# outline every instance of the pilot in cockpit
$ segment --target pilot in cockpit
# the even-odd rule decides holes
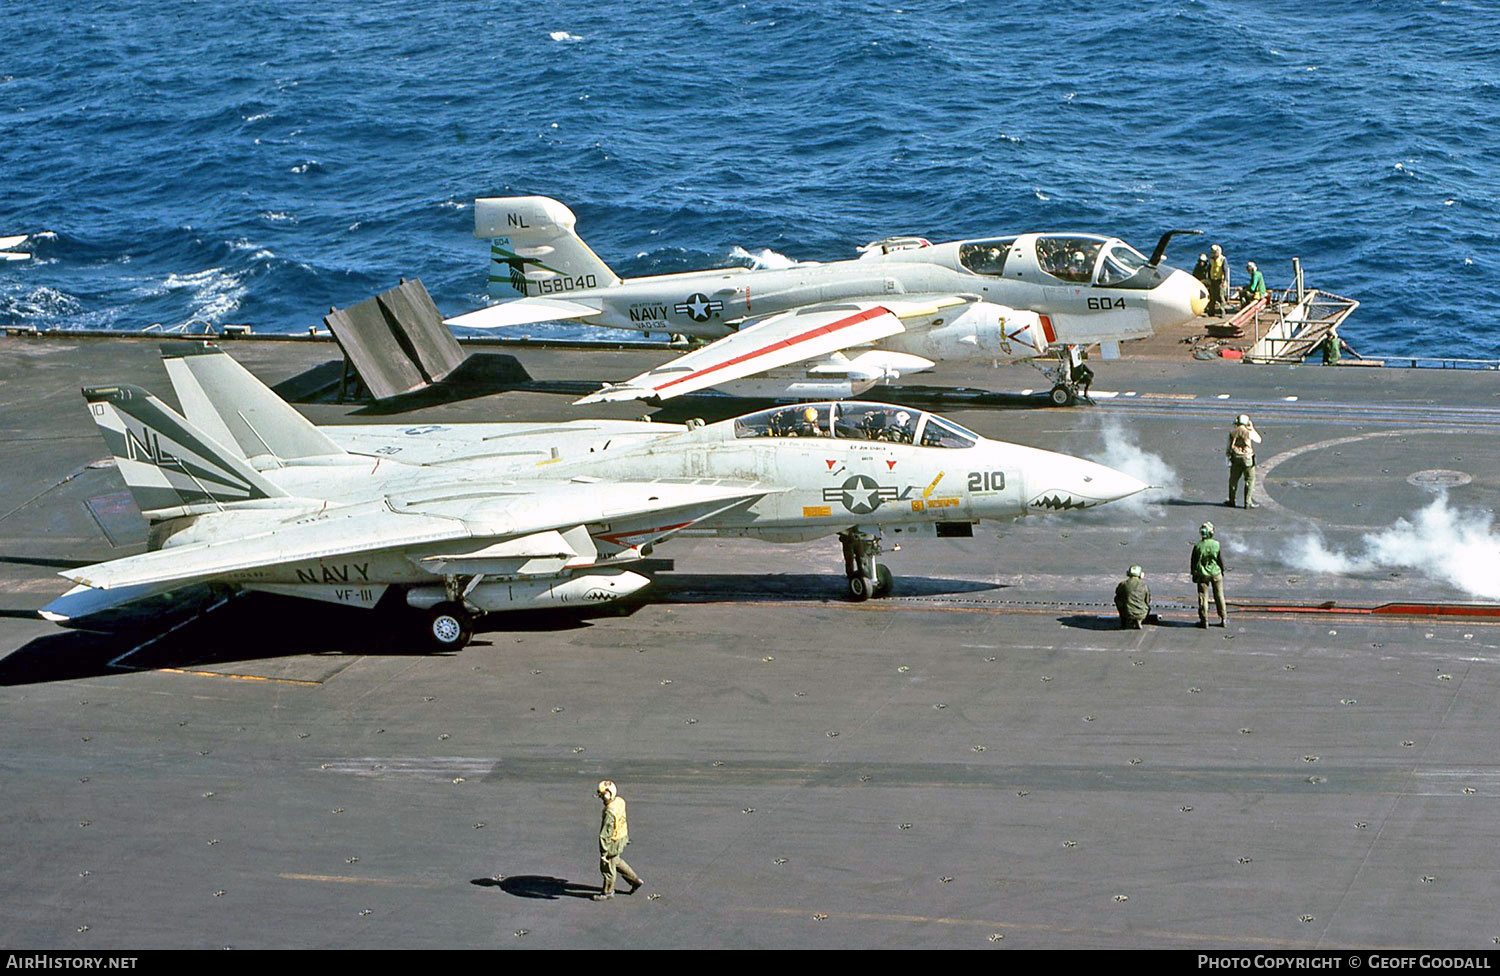
[[[826,436],[819,424],[819,410],[814,406],[809,405],[805,407],[787,407],[777,412],[772,416],[769,426],[770,436],[783,437],[809,437]]]
[[[914,421],[912,416],[908,411],[902,410],[895,415],[894,423],[886,427],[882,435],[883,439],[899,443],[911,444],[913,438],[914,430]]]

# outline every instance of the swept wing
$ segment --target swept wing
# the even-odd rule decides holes
[[[619,384],[612,385],[579,400],[578,404],[631,399],[668,399],[783,366],[833,354],[905,331],[902,319],[933,316],[943,307],[968,303],[959,296],[939,296],[928,302],[899,301],[854,303],[815,306],[771,315],[713,343]]]
[[[249,536],[185,545],[65,571],[61,575],[78,583],[101,589],[206,579],[269,567],[365,552],[417,548],[414,559],[426,559],[425,546],[452,548],[451,544],[472,539],[512,539],[592,524],[608,523],[598,538],[618,548],[637,546],[675,532],[733,506],[756,499],[776,489],[739,484],[590,481],[510,489],[511,493],[465,485],[425,492],[419,496],[393,497],[346,515],[304,520]],[[542,555],[524,548],[493,552],[503,558]]]
[[[600,315],[602,305],[566,299],[539,297],[527,297],[494,305],[444,320],[446,325],[477,329],[489,329],[545,322],[579,319]]]

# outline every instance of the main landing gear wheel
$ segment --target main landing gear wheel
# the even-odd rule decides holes
[[[890,594],[893,584],[893,574],[885,564],[878,564],[873,594],[877,598],[885,597]]]
[[[1050,392],[1050,399],[1053,404],[1057,406],[1069,406],[1075,404],[1077,400],[1075,393],[1066,386],[1062,384],[1058,384],[1053,387]]]
[[[457,650],[467,645],[473,636],[473,617],[462,604],[455,602],[444,602],[436,605],[426,611],[424,635],[429,645],[438,650]]]
[[[863,602],[868,600],[874,595],[877,584],[875,580],[862,576],[857,575],[848,577],[848,584],[850,595],[855,602]]]

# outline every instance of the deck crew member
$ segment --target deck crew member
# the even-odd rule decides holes
[[[1216,243],[1211,246],[1211,253],[1206,272],[1207,278],[1205,283],[1209,294],[1209,302],[1206,311],[1211,315],[1223,315],[1226,293],[1230,286],[1230,278],[1227,260],[1220,245]]]
[[[1240,289],[1238,296],[1242,307],[1250,305],[1266,296],[1268,292],[1264,279],[1255,262],[1251,261],[1246,264],[1246,270],[1250,277],[1248,283]]]
[[[1225,454],[1229,463],[1228,499],[1225,504],[1230,508],[1236,505],[1236,488],[1240,481],[1244,481],[1244,507],[1249,508],[1259,507],[1253,499],[1255,480],[1255,456],[1254,445],[1260,443],[1262,439],[1248,415],[1241,414],[1236,419],[1229,436]]]
[[[643,881],[622,857],[623,851],[629,840],[625,800],[619,796],[615,783],[606,780],[600,782],[596,788],[596,793],[603,803],[603,811],[599,836],[600,869],[603,880],[600,893],[592,896],[596,902],[613,898],[617,875],[623,877],[630,885],[629,893],[633,893],[643,885]]]
[[[1141,629],[1141,624],[1150,612],[1150,590],[1143,577],[1142,567],[1138,565],[1131,565],[1128,570],[1126,578],[1118,584],[1115,593],[1115,603],[1119,615],[1121,629]]]
[[[1207,628],[1207,593],[1212,592],[1221,627],[1226,626],[1226,610],[1223,592],[1223,575],[1225,571],[1220,544],[1214,537],[1214,528],[1211,522],[1205,522],[1200,527],[1200,539],[1192,548],[1190,554],[1190,576],[1197,586],[1198,600],[1198,628]]]
[[[1089,402],[1093,402],[1088,394],[1095,374],[1082,357],[1072,367],[1070,375],[1071,380],[1077,390],[1077,395],[1082,399]]]
[[[1338,335],[1336,327],[1330,327],[1324,339],[1319,346],[1322,356],[1322,365],[1338,365],[1341,359],[1342,341]]]

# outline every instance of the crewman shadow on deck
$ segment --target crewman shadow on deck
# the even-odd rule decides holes
[[[1221,508],[1228,507],[1223,500],[1216,501],[1202,500],[1194,500],[1178,498],[1173,498],[1154,503],[1166,506],[1183,507],[1202,507]]]
[[[844,579],[836,573],[773,573],[758,575],[747,573],[674,573],[657,578],[651,591],[651,603],[687,603],[718,602],[752,604],[756,603],[813,600],[847,600],[848,589]],[[962,596],[1005,588],[1003,584],[970,580],[911,575],[905,576],[896,573],[889,598]]]
[[[1059,623],[1066,627],[1094,631],[1125,631],[1120,625],[1118,614],[1075,614],[1058,617]],[[1142,630],[1193,628],[1197,625],[1194,620],[1159,618],[1156,621],[1142,624]]]
[[[564,897],[587,899],[600,891],[599,885],[586,885],[555,877],[535,875],[523,875],[500,878],[475,878],[470,883],[481,887],[498,887],[510,895],[525,898],[545,900],[557,900]]]

